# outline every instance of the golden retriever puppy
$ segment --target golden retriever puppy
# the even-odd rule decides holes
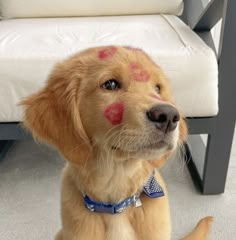
[[[26,99],[22,103],[25,107],[25,126],[32,131],[33,136],[43,140],[55,146],[67,161],[63,174],[61,196],[61,206],[62,228],[55,238],[59,240],[169,240],[171,236],[171,230],[167,191],[158,169],[179,144],[184,141],[187,133],[185,122],[173,102],[167,80],[160,68],[141,50],[129,47],[106,46],[85,50],[58,64],[52,72],[46,85],[42,90]],[[200,222],[194,231],[184,239],[201,240],[206,238],[211,218],[206,218]]]

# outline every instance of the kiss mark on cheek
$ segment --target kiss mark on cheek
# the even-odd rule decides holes
[[[143,67],[140,63],[134,62],[135,63],[130,63],[129,67],[130,73],[132,80],[140,82],[145,82],[149,81],[150,76],[149,75],[148,73]]]
[[[110,105],[104,110],[104,117],[113,125],[117,125],[121,123],[122,121],[124,109],[124,107],[123,103],[114,103]]]
[[[116,53],[117,49],[116,47],[112,46],[108,47],[107,47],[98,51],[98,58],[103,60],[106,59],[113,57],[114,54]]]

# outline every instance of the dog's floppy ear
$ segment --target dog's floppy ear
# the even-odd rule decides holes
[[[81,83],[83,76],[83,67],[80,62],[77,63],[76,70],[73,68],[75,64],[72,60],[68,60],[60,64],[58,64],[50,76],[46,85],[42,90],[37,93],[32,95],[21,102],[21,105],[25,106],[24,126],[30,130],[36,139],[43,140],[55,146],[62,154],[66,159],[76,164],[83,164],[88,157],[89,151],[89,141],[81,122],[79,109],[80,93]]]

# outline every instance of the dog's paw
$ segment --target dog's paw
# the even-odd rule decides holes
[[[186,237],[181,240],[206,240],[209,232],[210,230],[211,225],[213,221],[213,217],[212,216],[208,216],[200,220],[195,228],[192,233],[191,233]]]

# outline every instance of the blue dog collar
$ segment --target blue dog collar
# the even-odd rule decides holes
[[[118,203],[108,203],[98,202],[91,199],[86,195],[85,194],[83,195],[84,199],[85,207],[88,209],[93,212],[104,213],[114,214],[118,213],[122,213],[124,209],[130,205],[136,206],[136,204],[139,199],[141,192],[137,192],[134,196],[129,197],[122,201]],[[156,198],[164,196],[164,194],[163,190],[155,178],[154,175],[151,175],[146,183],[143,188],[143,193],[149,197],[152,198]]]
[[[123,212],[124,209],[128,206],[132,204],[135,205],[136,201],[139,199],[139,195],[135,195],[124,200],[118,203],[113,204],[109,203],[97,202],[92,200],[86,195],[85,194],[84,199],[85,207],[91,211],[94,212],[103,213],[107,213],[114,214]]]

